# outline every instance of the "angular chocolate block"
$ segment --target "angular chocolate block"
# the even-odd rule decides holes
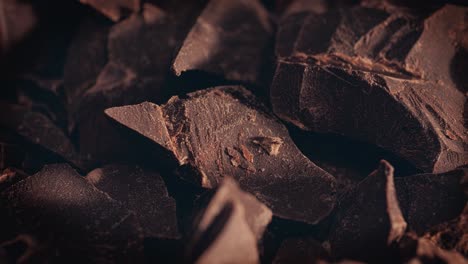
[[[103,14],[114,22],[119,21],[123,17],[140,10],[140,6],[141,4],[139,0],[79,0],[81,3],[86,4],[91,6]]]
[[[262,237],[264,231],[271,220],[272,214],[270,210],[253,196],[240,190],[238,186],[234,180],[230,178],[225,178],[219,186],[206,208],[201,211],[194,223],[194,229],[191,235],[187,250],[187,255],[190,262],[199,263],[259,263],[259,257],[257,245],[258,240]]]
[[[186,98],[172,97],[167,104],[160,106],[150,103],[112,108],[106,110],[106,114],[118,122],[139,133],[170,151],[180,164],[193,169],[194,173],[190,173],[191,180],[199,183],[202,187],[213,188],[226,176],[233,176],[243,189],[250,192],[267,205],[279,217],[315,224],[329,214],[335,204],[335,179],[306,158],[297,148],[289,136],[287,129],[271,114],[260,105],[249,91],[241,87],[224,86],[188,94]]]
[[[178,76],[187,71],[201,71],[223,76],[229,80],[248,82],[257,84],[261,82],[263,65],[266,61],[268,47],[273,33],[273,29],[268,13],[258,0],[210,0],[187,36],[172,65],[174,71]]]
[[[318,263],[325,262],[329,257],[327,252],[318,241],[312,238],[288,238],[283,241],[274,259],[273,264],[285,264],[294,263],[298,264],[305,263]]]
[[[446,172],[468,162],[466,125],[464,121],[466,98],[463,81],[453,75],[460,71],[459,61],[468,60],[461,46],[465,33],[463,29],[466,25],[466,7],[447,5],[425,18],[394,9],[387,11],[359,6],[332,9],[322,14],[301,12],[284,17],[280,23],[276,46],[276,52],[278,63],[270,94],[273,110],[280,118],[306,130],[339,134],[372,143],[397,154],[425,172]]]
[[[386,251],[388,246],[397,241],[403,236],[407,225],[398,204],[397,195],[394,184],[393,171],[393,167],[387,162],[382,160],[377,170],[372,173],[358,185],[354,191],[340,201],[336,221],[332,228],[329,239],[333,255],[337,257],[349,257],[367,260],[371,260],[376,257],[383,256]]]
[[[168,239],[176,239],[180,237],[178,230],[176,214],[176,204],[174,199],[169,196],[164,181],[158,173],[144,170],[137,166],[123,165],[107,165],[107,166],[93,170],[85,178],[100,190],[106,193],[112,198],[122,203],[128,209],[134,212],[136,217],[141,225],[145,237],[154,237]]]
[[[430,228],[441,223],[457,218],[463,210],[467,201],[461,182],[464,177],[468,177],[468,168],[464,168],[441,174],[421,174],[405,177],[395,179],[395,186],[397,190],[399,203],[406,220],[410,229],[421,235]]]
[[[141,229],[134,214],[128,210],[122,205],[94,187],[69,166],[64,164],[46,165],[40,172],[17,183],[0,193],[0,207],[4,213],[2,217],[11,218],[16,225],[1,228],[15,228],[20,232],[33,234],[45,244],[50,244],[57,248],[56,257],[73,257],[74,261],[95,262],[112,262],[138,259],[141,253],[142,239]]]

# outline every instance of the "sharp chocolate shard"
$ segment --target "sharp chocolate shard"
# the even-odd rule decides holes
[[[307,130],[336,133],[373,143],[401,156],[425,172],[445,172],[468,162],[466,129],[464,122],[464,110],[466,102],[464,83],[457,74],[467,58],[462,45],[467,26],[465,18],[468,8],[447,5],[426,17],[413,15],[394,8],[391,12],[359,6],[333,9],[321,14],[302,12],[284,17],[280,23],[276,46],[278,63],[271,91],[271,101],[274,112],[281,118]]]
[[[129,14],[139,11],[141,5],[139,0],[79,0],[81,3],[86,4],[91,6],[113,21],[115,22],[120,20],[123,17]]]
[[[378,256],[382,256],[388,246],[399,239],[404,233],[407,225],[400,210],[394,185],[393,168],[388,162],[382,160],[377,170],[373,172],[356,187],[354,191],[341,201],[338,210],[336,222],[332,229],[330,237],[330,242],[333,254],[339,257],[350,257],[371,259]]]
[[[85,178],[99,189],[107,194],[112,198],[120,202],[135,213],[146,237],[154,237],[168,239],[175,239],[179,237],[176,215],[176,204],[174,199],[169,196],[164,181],[158,173],[144,170],[136,166],[124,165],[110,165],[93,170]]]
[[[108,116],[168,149],[182,165],[193,168],[196,173],[194,178],[201,186],[210,188],[216,186],[224,176],[233,176],[243,189],[252,193],[269,207],[279,217],[312,223],[316,223],[329,214],[335,204],[335,195],[334,178],[310,161],[300,152],[291,139],[286,128],[271,114],[265,110],[263,106],[256,102],[255,97],[247,90],[241,87],[224,86],[188,94],[186,99],[172,97],[167,104],[160,106],[150,103],[112,108],[105,110]]]
[[[187,251],[187,255],[190,262],[201,263],[259,263],[259,255],[257,245],[258,240],[262,237],[264,230],[271,220],[272,214],[270,210],[253,196],[240,190],[235,181],[230,178],[225,178],[218,188],[207,206],[200,214],[194,222],[194,229],[191,235],[189,245]]]
[[[188,34],[172,66],[177,76],[186,71],[202,71],[223,76],[229,80],[249,82],[258,84],[261,80],[262,67],[265,62],[267,51],[273,30],[268,13],[259,1],[255,0],[211,0],[207,5]]]
[[[102,262],[129,261],[140,256],[142,239],[140,227],[135,216],[122,205],[94,187],[69,166],[64,164],[46,165],[40,172],[17,183],[0,193],[0,205],[5,214],[1,216],[13,219],[16,226],[10,226],[1,228],[17,228],[18,232],[33,233],[39,240],[58,248],[57,259],[61,256],[73,256],[75,261],[92,262]]]
[[[405,177],[395,179],[395,185],[398,192],[399,203],[408,223],[408,227],[419,235],[431,227],[456,218],[459,216],[466,204],[467,200],[461,183],[462,179],[468,175],[468,169],[464,168],[441,174],[421,174]]]
[[[274,259],[273,264],[286,264],[293,263],[298,264],[305,263],[321,263],[330,258],[329,257],[327,252],[323,246],[316,240],[312,238],[288,238],[283,241]]]

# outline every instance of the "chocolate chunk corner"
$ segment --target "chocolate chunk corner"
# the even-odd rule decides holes
[[[202,71],[223,76],[229,80],[248,82],[258,84],[261,80],[261,73],[267,58],[268,43],[272,36],[273,28],[267,12],[258,0],[210,0],[188,34],[171,68],[178,76],[187,71]]]
[[[337,219],[331,232],[330,241],[332,252],[336,257],[351,257],[365,260],[380,256],[379,254],[385,254],[390,245],[401,238],[406,230],[407,224],[399,207],[394,184],[393,167],[387,162],[382,160],[377,170],[373,172],[357,186],[349,196],[344,200],[340,201]]]
[[[123,18],[123,17],[140,10],[140,0],[78,0],[82,3],[91,6],[113,21],[116,22]]]
[[[176,239],[180,238],[177,224],[175,200],[168,195],[164,181],[158,173],[145,170],[137,166],[123,165],[114,164],[105,166],[94,170],[87,174],[86,179],[99,189],[107,194],[112,198],[120,202],[129,210],[133,211],[141,226],[145,237],[152,237],[166,239]]]
[[[257,244],[267,226],[271,220],[272,214],[270,210],[253,196],[240,190],[236,182],[230,178],[225,178],[216,190],[216,192],[205,209],[203,210],[194,223],[194,230],[189,243],[187,251],[187,255],[191,262],[198,263],[221,263],[226,262],[239,263],[259,263],[259,254]]]

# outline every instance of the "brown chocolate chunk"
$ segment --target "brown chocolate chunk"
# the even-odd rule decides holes
[[[154,237],[168,239],[175,239],[180,236],[178,231],[176,215],[176,204],[174,199],[169,196],[164,181],[158,173],[144,170],[137,166],[123,165],[107,165],[107,166],[93,170],[85,178],[100,190],[106,193],[112,198],[122,203],[125,207],[134,212],[143,230],[145,237]]]
[[[224,176],[233,176],[243,189],[252,193],[269,207],[276,216],[315,224],[327,216],[334,206],[335,199],[334,178],[306,158],[297,148],[289,136],[287,129],[258,103],[249,91],[241,87],[224,86],[188,94],[186,99],[173,97],[163,106],[148,103],[107,109],[105,113],[115,120],[143,135],[169,150],[180,164],[193,168],[197,173],[195,178],[191,173],[192,179],[204,187],[211,188],[216,186]],[[271,155],[257,143],[259,138],[280,138],[283,142],[276,155]]]
[[[401,208],[410,229],[420,235],[431,227],[453,219],[457,218],[463,210],[467,201],[463,188],[460,181],[468,174],[468,169],[464,168],[441,174],[422,174],[399,178],[395,179],[395,185],[398,192],[398,197]]]
[[[285,264],[294,263],[298,264],[305,263],[318,263],[325,262],[329,257],[327,252],[320,243],[316,240],[312,238],[288,238],[283,241],[274,259],[273,264]]]
[[[8,104],[0,105],[0,111],[2,111],[2,117],[0,120],[0,125],[8,128],[24,138],[31,143],[39,146],[55,154],[79,168],[83,165],[75,148],[70,140],[63,130],[51,121],[47,116],[37,112],[31,111],[25,107],[18,105]]]
[[[200,214],[194,222],[194,229],[192,233],[187,251],[187,255],[190,261],[196,263],[259,263],[259,257],[257,245],[258,240],[261,238],[266,227],[271,220],[272,214],[270,210],[253,196],[240,190],[235,181],[230,178],[225,178],[219,186],[207,206]]]
[[[73,261],[96,262],[112,262],[138,259],[140,255],[142,239],[140,227],[134,214],[119,203],[97,189],[74,171],[70,166],[62,164],[46,165],[42,171],[19,182],[0,193],[0,207],[5,212],[4,216],[13,219],[16,226],[10,226],[1,228],[16,228],[20,232],[34,234],[39,240],[58,248],[57,259],[62,256],[73,257]]]
[[[279,25],[276,49],[278,63],[271,90],[271,99],[273,110],[280,118],[306,130],[335,133],[370,142],[401,156],[425,172],[445,172],[468,162],[466,126],[463,121],[466,96],[458,77],[453,77],[455,62],[467,59],[460,46],[467,25],[465,18],[468,8],[446,5],[426,18],[395,10],[387,11],[359,6],[332,9],[322,14],[302,12],[286,16]]]
[[[336,222],[333,227],[329,238],[331,246],[332,252],[336,257],[351,257],[365,260],[369,260],[383,255],[389,245],[394,242],[399,240],[404,233],[407,225],[400,210],[394,185],[393,168],[388,162],[382,160],[377,170],[372,173],[358,185],[354,191],[347,197],[340,201],[337,218]]]
[[[141,5],[139,0],[79,0],[81,3],[86,4],[91,6],[103,14],[114,22],[119,21],[123,17],[129,14],[139,11]]]
[[[229,80],[257,83],[261,82],[261,76],[267,50],[273,31],[268,13],[258,0],[211,0],[207,5],[188,34],[172,66],[175,73],[179,75],[187,71],[202,71],[223,76]]]

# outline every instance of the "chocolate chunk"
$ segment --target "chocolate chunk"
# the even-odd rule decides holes
[[[463,210],[467,201],[463,188],[460,181],[468,174],[468,169],[464,168],[441,174],[422,174],[399,178],[395,179],[395,185],[398,192],[398,198],[403,213],[408,223],[408,227],[420,235],[431,227],[453,219],[458,217]]]
[[[175,239],[179,237],[176,215],[176,204],[174,199],[169,197],[163,180],[158,173],[144,170],[136,166],[122,165],[110,165],[93,170],[85,178],[100,190],[106,193],[112,198],[120,202],[130,210],[134,212],[143,230],[145,237],[153,237],[169,239]]]
[[[253,196],[240,190],[235,181],[230,178],[225,178],[219,186],[208,205],[197,218],[194,223],[194,229],[190,239],[187,254],[190,262],[199,263],[259,263],[259,258],[257,245],[257,241],[261,238],[266,227],[271,220],[272,214],[270,210]]]
[[[337,257],[351,257],[359,259],[368,260],[384,255],[388,246],[394,242],[399,240],[404,233],[407,225],[400,210],[394,185],[393,168],[388,162],[382,160],[377,170],[372,173],[357,186],[353,193],[341,200],[338,209],[338,213],[336,222],[333,227],[329,238],[333,254]]]
[[[215,187],[224,176],[233,176],[243,189],[252,193],[269,207],[276,216],[315,224],[329,214],[335,202],[334,178],[306,158],[296,147],[289,136],[287,129],[258,103],[249,91],[241,87],[224,86],[188,94],[186,99],[172,97],[167,104],[160,106],[149,103],[107,109],[106,114],[115,120],[148,138],[170,151],[180,164],[193,169],[197,174],[190,173],[192,180],[207,188]],[[275,139],[277,145],[280,138],[283,142],[273,155],[268,154],[263,147],[257,143],[260,138]]]
[[[114,22],[119,21],[123,17],[129,14],[129,13],[133,13],[139,11],[141,5],[139,0],[79,0],[81,3],[86,4],[91,6],[106,16]]]
[[[51,261],[48,254],[46,245],[40,244],[35,237],[29,234],[19,234],[14,238],[10,240],[0,243],[0,263],[46,263]]]
[[[466,97],[457,79],[452,77],[452,63],[463,59],[464,54],[459,48],[466,24],[465,17],[468,8],[446,5],[425,19],[421,16],[412,15],[401,11],[387,11],[359,6],[332,9],[322,14],[303,12],[284,17],[279,26],[276,49],[278,63],[271,90],[271,99],[273,110],[280,118],[306,130],[335,133],[370,142],[401,156],[425,172],[445,172],[468,162],[466,127],[463,120]]]
[[[399,244],[400,250],[400,255],[403,257],[402,262],[407,263],[436,263],[449,264],[468,263],[466,259],[461,255],[457,252],[444,250],[440,248],[435,245],[430,241],[424,238],[419,238],[413,233],[407,233]]]
[[[273,262],[275,264],[285,264],[294,263],[298,264],[303,263],[317,263],[329,259],[328,254],[326,251],[318,241],[312,238],[288,238],[283,241],[279,249]]]
[[[55,154],[79,168],[83,165],[75,148],[70,140],[65,133],[46,116],[37,112],[30,111],[26,108],[19,105],[4,104],[0,106],[3,118],[0,120],[0,124],[14,131],[31,143],[39,146]]]
[[[12,168],[7,168],[0,172],[0,192],[14,184],[28,177],[30,175],[28,175],[24,172],[20,170]]]
[[[200,15],[185,40],[171,67],[178,76],[187,71],[202,71],[223,76],[229,80],[248,82],[258,84],[262,81],[262,70],[265,62],[269,44],[273,32],[273,28],[267,12],[258,0],[211,0]]]
[[[46,165],[42,171],[19,182],[2,192],[0,202],[2,210],[6,210],[4,216],[13,219],[19,232],[31,233],[35,235],[39,241],[52,245],[58,249],[57,259],[61,256],[72,257],[74,261],[95,262],[111,262],[136,260],[140,255],[142,238],[140,227],[135,216],[122,205],[94,187],[67,165],[61,164]],[[2,226],[2,228],[15,228]]]

